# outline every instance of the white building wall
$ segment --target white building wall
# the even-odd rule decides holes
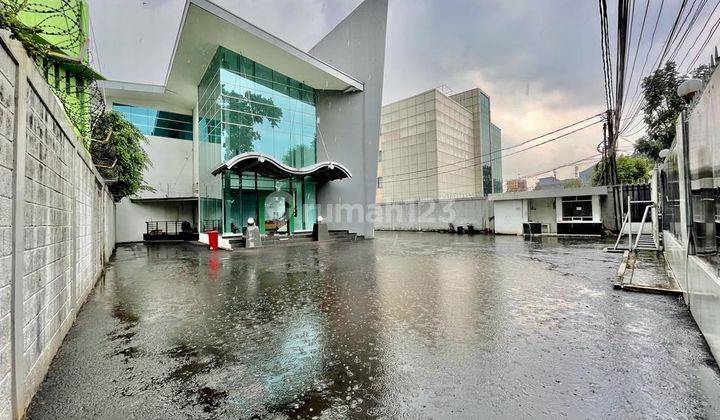
[[[720,277],[717,270],[704,259],[697,256],[692,255],[687,257],[687,269],[686,274],[687,284],[688,304],[693,315],[708,344],[716,358],[720,355]]]
[[[197,201],[191,201],[175,202],[171,201],[165,202],[152,202],[134,203],[129,198],[125,198],[116,205],[116,243],[138,242],[143,240],[143,234],[146,233],[146,221],[187,221],[194,225],[196,220]]]
[[[193,141],[152,136],[146,136],[147,142],[143,147],[151,160],[151,165],[144,174],[144,182],[156,190],[154,191],[142,191],[138,193],[138,198],[185,198],[194,196],[194,170]]]
[[[490,220],[492,213],[492,204],[484,198],[468,198],[462,199],[428,200],[378,204],[375,213],[376,217],[375,224],[377,230],[416,231],[430,231],[447,230],[450,224],[466,227],[471,224],[475,230],[488,230],[493,228]]]
[[[197,197],[197,179],[199,175],[197,168],[196,140],[187,140],[145,135],[146,143],[142,145],[150,160],[151,165],[143,174],[144,182],[154,190],[140,191],[135,198],[144,199],[168,199],[163,203],[133,203],[127,197],[116,205],[115,229],[118,243],[142,241],[146,228],[145,221],[172,220],[188,220],[194,227],[197,219],[197,201],[193,204],[188,201],[180,202],[173,199]],[[166,104],[148,103],[131,103],[130,105],[140,106],[172,112],[189,113],[185,110],[176,109]],[[193,123],[194,131],[198,126],[194,116]],[[128,103],[122,100],[116,100],[117,103]]]
[[[475,196],[476,186],[475,172],[482,172],[481,165],[474,165],[474,143],[473,114],[459,103],[436,90],[437,150],[437,156],[438,192],[438,198],[451,198]]]
[[[477,130],[473,112],[477,113],[477,89],[450,97],[434,89],[385,106],[382,111],[380,145],[382,160],[378,165],[378,176],[383,178],[383,187],[378,189],[376,194],[377,202],[388,203],[412,200],[459,198],[477,196],[477,179],[482,180],[482,166],[472,159],[479,151]]]
[[[598,196],[592,196],[592,221],[596,223],[602,222],[601,221],[601,210],[600,197]]]
[[[538,199],[532,199],[526,200],[528,208],[528,221],[533,222],[537,222],[549,225],[549,229],[547,232],[543,231],[543,233],[557,233],[557,222],[555,199],[551,198],[540,198]]]
[[[687,187],[689,183],[683,169],[687,164],[685,155],[692,155],[696,165],[704,164],[717,171],[717,134],[720,130],[720,72],[716,68],[690,113],[688,122],[689,138],[684,140],[681,119],[676,123],[676,138],[673,146],[678,158],[679,176],[679,185],[680,235],[676,237],[668,231],[663,232],[664,255],[678,284],[683,291],[685,300],[696,322],[716,359],[720,359],[720,274],[716,265],[712,265],[703,257],[688,254],[689,233],[687,229],[689,218],[687,207],[690,194]],[[684,150],[686,140],[690,147],[689,151]],[[709,142],[711,146],[710,150],[706,147]]]
[[[527,206],[524,202],[526,200],[509,200],[505,201],[493,201],[494,212],[495,234],[522,235],[522,224],[526,217],[525,217]]]
[[[382,152],[382,161],[378,163],[378,176],[383,177],[383,187],[376,190],[376,202],[392,202],[425,198],[438,198],[438,179],[435,171],[429,170],[438,166],[437,158],[436,91],[432,90],[383,107],[381,117],[381,132],[379,148]]]

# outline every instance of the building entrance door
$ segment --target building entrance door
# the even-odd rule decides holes
[[[315,183],[309,180],[297,179],[275,179],[259,176],[251,172],[245,172],[241,175],[235,172],[227,171],[223,174],[223,209],[223,230],[225,235],[242,234],[243,228],[247,226],[247,220],[253,217],[262,234],[271,233],[287,234],[303,231],[311,230],[317,214],[316,205],[316,190]]]

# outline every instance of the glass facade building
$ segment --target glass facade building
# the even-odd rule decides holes
[[[497,126],[491,123],[491,142],[492,152],[491,171],[493,187],[492,188],[492,193],[502,193],[503,191],[502,164],[501,153],[502,148],[501,129]]]
[[[316,185],[311,179],[302,178],[275,179],[261,176],[253,172],[240,173],[228,171],[216,176],[211,175],[213,170],[233,157],[246,152],[257,152],[265,154],[291,167],[302,168],[316,163],[316,114],[314,89],[223,47],[219,46],[198,87],[199,127],[199,202],[200,230],[217,229],[225,233],[240,233],[250,217],[258,221],[259,228],[264,233],[271,208],[266,206],[270,194],[279,190],[288,198],[290,215],[283,231],[290,232],[311,229],[316,216]]]
[[[480,108],[479,129],[482,155],[481,159],[482,163],[482,195],[487,197],[493,190],[492,155],[493,157],[491,139],[492,134],[490,118],[490,100],[488,96],[481,91],[479,96]]]
[[[472,130],[475,164],[476,162],[474,190],[476,196],[487,196],[495,191],[496,178],[501,180],[502,164],[501,159],[496,159],[496,148],[500,143],[500,129],[491,123],[490,97],[478,87],[467,91],[449,96],[472,113]],[[496,135],[498,141],[493,140]],[[494,133],[494,129],[499,130]]]

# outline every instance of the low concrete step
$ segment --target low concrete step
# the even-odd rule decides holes
[[[289,237],[285,236],[267,236],[262,238],[262,247],[269,247],[286,246],[313,242],[312,232],[301,232]],[[329,232],[331,238],[327,241],[334,241],[338,242],[343,241],[354,241],[363,238],[346,230],[333,230]],[[234,249],[244,249],[245,243],[245,238],[241,237],[235,237],[231,238],[228,238],[231,245]]]

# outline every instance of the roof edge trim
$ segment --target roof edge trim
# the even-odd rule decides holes
[[[319,59],[245,20],[222,7],[208,0],[186,0],[179,28],[175,40],[169,65],[168,65],[165,77],[165,86],[167,86],[174,63],[181,36],[186,22],[189,9],[192,4],[219,18],[224,20],[233,25],[250,33],[256,37],[274,45],[301,60],[308,62],[323,71],[341,80],[356,91],[360,92],[364,90],[364,83],[349,75],[337,68]]]

